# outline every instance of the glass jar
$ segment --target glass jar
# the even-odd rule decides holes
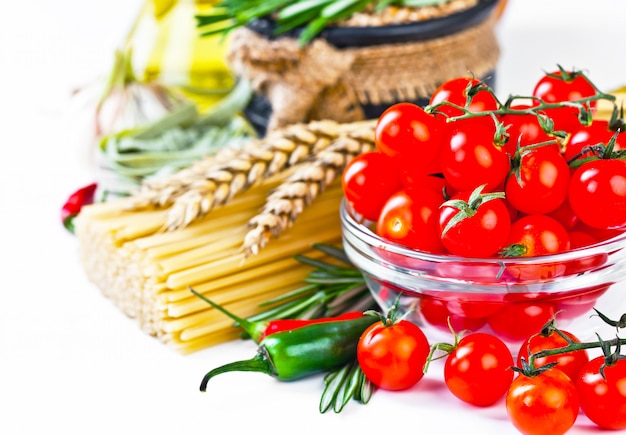
[[[235,79],[226,61],[226,54],[228,46],[228,37],[218,36],[203,37],[196,26],[195,15],[208,13],[214,6],[217,0],[146,0],[127,38],[127,43],[133,50],[132,61],[137,77],[143,80],[158,80],[162,83],[180,88],[188,96],[198,103],[201,110],[218,102],[230,92],[235,84]]]

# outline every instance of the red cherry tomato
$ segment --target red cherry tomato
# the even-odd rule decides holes
[[[404,187],[409,188],[417,186],[418,187],[425,187],[435,191],[446,197],[452,196],[454,192],[450,186],[447,183],[443,177],[436,175],[413,174],[403,173],[403,183]]]
[[[499,198],[485,199],[482,194],[476,195],[479,190],[472,192],[460,192],[442,205],[439,217],[439,222],[443,245],[450,253],[465,257],[485,258],[493,255],[505,245],[511,225],[508,210],[503,200]],[[460,215],[465,215],[461,220],[455,221]]]
[[[503,257],[536,257],[564,252],[570,248],[569,234],[561,224],[553,218],[547,215],[528,215],[520,218],[512,224],[506,247],[500,251]],[[529,263],[523,262],[507,263],[506,270],[511,276],[521,281],[529,281],[553,278],[565,274],[566,266],[560,261],[556,261],[547,261]]]
[[[561,223],[566,230],[572,231],[578,222],[578,218],[572,209],[567,198],[565,199],[561,205],[554,210],[547,214]]]
[[[435,253],[443,253],[443,246],[439,234],[439,209],[444,200],[443,195],[430,188],[416,186],[411,188],[401,190],[390,196],[382,210],[376,226],[376,233],[386,239],[403,245],[410,248]]]
[[[588,161],[576,169],[571,178],[569,189],[569,202],[574,212],[582,222],[591,227],[603,229],[623,228],[626,224],[626,164],[625,160],[608,158]]]
[[[579,220],[578,220],[572,231],[578,231],[586,233],[592,236],[599,242],[608,240],[620,235],[626,231],[626,228],[619,228],[605,229],[595,228],[585,224]]]
[[[459,77],[447,81],[440,85],[431,95],[429,105],[433,106],[446,102],[462,107],[471,112],[480,112],[496,110],[499,105],[497,100],[492,92],[483,84],[479,80],[469,77]],[[447,104],[443,104],[437,107],[437,111],[445,114],[449,117],[459,116],[464,114],[463,110]]]
[[[511,302],[505,305],[498,311],[489,317],[488,322],[489,325],[496,335],[508,341],[518,343],[541,330],[545,324],[553,318],[556,312],[555,305],[547,301],[529,301],[525,302]]]
[[[469,317],[463,314],[458,314],[451,311],[448,306],[449,301],[435,297],[423,296],[420,300],[420,314],[426,323],[442,331],[450,332],[450,326],[456,331],[467,331],[474,332],[480,330],[487,322],[487,318],[473,317]]]
[[[505,188],[506,198],[513,207],[525,214],[546,214],[555,210],[567,199],[570,176],[570,169],[562,154],[552,147],[541,146],[533,149],[525,148],[519,156],[519,160],[512,173],[506,180]]]
[[[504,283],[517,280],[511,278],[507,273],[503,265],[495,261],[489,262],[480,262],[472,258],[468,261],[462,261],[438,262],[435,267],[434,272],[437,276],[456,279],[460,277],[469,282],[475,282],[481,285],[489,284]],[[500,300],[491,297],[492,295],[487,300],[481,299],[482,303],[492,302]],[[479,295],[474,295],[474,300]]]
[[[514,379],[506,396],[506,407],[509,418],[515,427],[524,435],[562,435],[572,428],[578,416],[579,410],[579,400],[575,385],[569,377],[559,370],[548,370],[531,377],[521,374]]]
[[[407,171],[411,173],[428,174],[437,162],[441,145],[444,125],[442,117],[428,113],[421,107],[407,102],[403,102],[392,105],[383,112],[378,119],[375,129],[375,141],[377,149],[381,152],[397,160],[397,164],[403,172]]]
[[[402,184],[400,176],[390,157],[377,151],[372,151],[355,156],[347,165],[342,175],[342,188],[346,199],[355,211],[366,219],[373,221],[377,220],[383,207],[389,196],[402,188]]]
[[[581,289],[574,292],[569,292],[566,296],[555,298],[554,301],[557,310],[561,319],[575,319],[591,313],[597,302],[598,298],[604,294],[610,287],[610,285],[601,284],[599,285]]]
[[[511,225],[508,241],[508,245],[515,245],[521,248],[516,257],[530,257],[555,254],[568,250],[570,245],[568,234],[564,227],[558,221],[546,215],[536,214],[521,217]]]
[[[600,356],[593,359],[582,368],[575,382],[579,397],[581,408],[588,418],[601,428],[612,430],[626,429],[626,359],[621,359],[613,364],[604,365],[604,377],[599,371],[604,362],[604,357]]]
[[[502,115],[501,121],[506,130],[509,137],[504,149],[510,156],[514,156],[518,148],[524,146],[537,144],[554,140],[555,138],[543,129],[539,120],[540,115],[529,113],[511,114]],[[533,107],[530,105],[520,104],[510,106],[510,110],[526,110]],[[548,145],[559,151],[561,150],[557,142],[553,145]]]
[[[502,184],[510,169],[511,165],[509,156],[502,147],[496,144],[495,128],[480,123],[470,122],[472,119],[453,122],[450,128],[450,134],[443,139],[440,158],[441,169],[445,179],[455,190],[460,191],[472,190],[483,184],[487,184],[486,191],[492,190]]]
[[[612,138],[616,134],[616,130],[611,127],[609,121],[595,119],[589,126],[581,126],[572,132],[566,144],[564,152],[564,158],[569,162],[573,160],[592,156],[594,154],[591,150],[584,152],[586,147],[592,146],[600,144],[607,145]],[[626,148],[626,136],[622,131],[616,137],[616,141],[614,145],[614,150],[620,150]]]
[[[514,377],[514,373],[512,369],[513,359],[510,351],[503,341],[492,335],[481,333],[473,333],[462,338],[448,356],[444,366],[444,379],[449,391],[462,401],[478,406],[488,406],[493,404],[503,397],[507,391]]]
[[[594,244],[598,242],[598,240],[592,234],[580,231],[573,230],[569,232],[570,245],[570,249],[574,249],[583,248]]]
[[[589,360],[588,354],[584,349],[578,351],[570,352],[546,357],[534,359],[535,367],[539,368],[551,363],[557,363],[555,368],[561,370],[571,379],[575,381],[578,374],[582,368]],[[555,331],[550,331],[547,336],[540,332],[531,336],[523,342],[519,349],[517,360],[517,366],[521,367],[521,361],[523,357],[528,362],[529,355],[545,349],[556,349],[568,345],[568,342]],[[568,337],[572,342],[581,342],[574,334],[561,329],[561,333]]]
[[[425,335],[419,327],[410,321],[402,319],[388,326],[381,321],[375,323],[365,330],[359,340],[357,347],[357,357],[359,364],[365,375],[371,382],[381,388],[389,390],[405,390],[417,384],[424,375],[423,368],[430,352],[430,346]]]
[[[579,71],[569,71],[561,70],[545,74],[535,85],[533,92],[533,96],[541,99],[547,103],[554,103],[572,101],[576,101],[596,95],[596,91],[592,83]],[[580,108],[563,106],[564,107],[554,108],[544,110],[545,114],[553,120],[555,130],[561,130],[569,132],[575,129],[581,125],[579,118]],[[594,100],[588,103],[590,108],[594,110],[597,104]]]

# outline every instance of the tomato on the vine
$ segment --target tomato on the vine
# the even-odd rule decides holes
[[[534,147],[530,146],[521,150],[514,161],[512,174],[507,178],[505,185],[506,198],[513,207],[525,214],[546,214],[555,210],[567,199],[570,177],[570,168],[560,152],[549,146]]]
[[[547,73],[536,82],[532,95],[542,100],[547,103],[576,102],[583,99],[595,96],[598,93],[593,85],[581,71],[567,71],[563,69],[549,73]],[[546,109],[543,112],[553,120],[555,130],[571,131],[582,125],[579,118],[580,108],[563,105],[559,107]],[[596,101],[589,101],[581,105],[586,106],[593,111],[597,105]]]
[[[509,137],[504,147],[506,152],[513,156],[519,147],[543,143],[555,140],[555,137],[547,133],[542,126],[540,120],[543,114],[529,113],[509,113],[501,116],[501,121]],[[523,104],[519,104],[510,106],[511,110],[526,111],[534,106]],[[559,150],[558,142],[554,142],[554,145],[547,145]]]
[[[490,257],[503,247],[507,239],[511,225],[509,213],[507,208],[499,193],[482,193],[482,186],[472,191],[460,192],[442,204],[439,216],[439,223],[443,245],[450,253],[465,257]]]
[[[606,120],[594,119],[590,125],[586,126],[581,126],[572,132],[567,142],[563,153],[564,157],[568,162],[577,159],[590,157],[594,155],[593,149],[589,148],[600,144],[607,145],[614,135],[615,137],[614,151],[626,148],[626,135],[622,129],[618,134],[617,129],[613,128],[610,122]]]
[[[507,391],[515,375],[511,368],[513,364],[513,358],[510,351],[503,341],[493,335],[482,333],[474,333],[463,337],[454,347],[447,357],[444,366],[444,379],[449,391],[462,401],[478,406],[488,406],[493,404],[503,397]]]
[[[345,198],[356,212],[368,220],[377,221],[383,206],[391,194],[402,188],[401,178],[390,157],[378,151],[372,151],[358,155],[347,164],[342,175],[342,187]]]
[[[357,357],[359,365],[368,379],[374,384],[381,388],[389,390],[404,390],[413,386],[423,378],[424,374],[423,369],[430,352],[430,347],[427,337],[417,325],[405,319],[401,319],[388,323],[382,320],[373,324],[364,331],[357,345]]]
[[[511,167],[510,157],[499,143],[495,126],[489,126],[482,123],[474,123],[473,118],[452,122],[449,127],[450,133],[443,139],[440,158],[441,169],[444,177],[451,186],[458,191],[472,190],[483,184],[487,185],[486,190],[491,190],[501,185],[505,179]]]
[[[569,201],[574,212],[582,222],[591,227],[602,229],[612,229],[626,227],[626,161],[618,158],[604,158],[587,161],[575,170],[571,178],[569,189]]]
[[[477,112],[492,111],[497,109],[499,105],[495,96],[485,84],[474,78],[468,77],[457,77],[449,80],[440,85],[431,95],[429,103],[430,106],[439,105],[436,109],[437,112],[443,113],[449,117],[459,116],[464,114],[463,110],[451,105],[441,103],[448,102],[458,106],[463,107],[470,112]]]
[[[568,345],[568,341],[557,332],[551,329],[546,335],[544,331],[534,334],[526,339],[520,347],[517,358],[517,364],[519,368],[522,363],[522,358],[528,361],[530,353],[536,353],[542,350],[560,348]],[[557,363],[555,368],[561,370],[571,379],[575,381],[578,374],[582,368],[589,360],[586,350],[582,350],[574,351],[546,357],[534,359],[534,364],[536,368],[542,367],[552,363]],[[570,341],[579,343],[580,341],[575,335],[565,330],[559,331],[566,336]]]
[[[438,171],[438,160],[445,123],[442,116],[426,112],[423,108],[415,104],[407,102],[401,102],[388,107],[378,118],[375,128],[375,140],[376,148],[381,152],[395,159],[398,166],[403,171],[423,173],[433,173]]]
[[[579,413],[579,400],[574,382],[560,370],[549,369],[538,374],[531,376],[520,374],[514,379],[506,395],[506,407],[509,418],[515,427],[524,435],[561,435],[567,432],[574,425]]]
[[[605,356],[599,356],[588,362],[581,370],[575,382],[579,396],[581,408],[590,420],[602,428],[613,430],[626,429],[626,359],[621,358],[612,363],[605,364]],[[603,366],[603,374],[600,372]]]
[[[376,225],[376,233],[386,239],[403,245],[412,249],[419,249],[426,252],[437,253],[443,252],[443,246],[439,234],[439,209],[444,200],[443,193],[427,187],[416,186],[407,189],[403,189],[391,195],[383,207]]]

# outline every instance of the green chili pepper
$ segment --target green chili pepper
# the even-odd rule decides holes
[[[206,391],[206,385],[211,378],[222,373],[234,371],[247,371],[264,373],[283,381],[291,381],[341,366],[355,359],[358,340],[367,327],[379,320],[377,316],[364,316],[353,319],[313,324],[296,329],[271,334],[261,341],[256,355],[251,359],[229,363],[212,370],[205,375],[200,386],[200,391]]]
[[[284,331],[296,329],[312,324],[351,319],[366,315],[360,311],[350,311],[336,316],[310,319],[276,319],[268,321],[253,321],[237,316],[190,287],[190,291],[195,295],[235,321],[257,344],[269,335]]]

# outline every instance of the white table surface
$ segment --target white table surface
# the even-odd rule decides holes
[[[224,374],[211,381],[207,394],[197,391],[204,372],[224,363],[253,356],[256,346],[248,341],[237,341],[183,356],[148,336],[87,281],[78,261],[76,240],[59,223],[59,208],[72,190],[91,181],[91,174],[68,139],[71,130],[65,115],[70,91],[107,71],[111,53],[126,32],[139,7],[140,0],[79,1],[73,0],[5,2],[0,13],[0,240],[2,251],[0,289],[0,434],[194,434],[222,433],[231,434],[365,433],[412,433],[517,434],[506,418],[503,403],[482,410],[467,406],[452,398],[444,388],[437,364],[414,389],[402,392],[377,392],[366,407],[351,402],[341,414],[319,414],[317,407],[321,392],[321,377],[285,384],[255,372]],[[622,0],[510,0],[498,29],[502,53],[497,70],[497,90],[500,95],[527,93],[543,72],[560,65],[585,69],[600,88],[608,90],[626,83],[626,2]],[[570,434],[597,433],[593,426],[582,416]]]

